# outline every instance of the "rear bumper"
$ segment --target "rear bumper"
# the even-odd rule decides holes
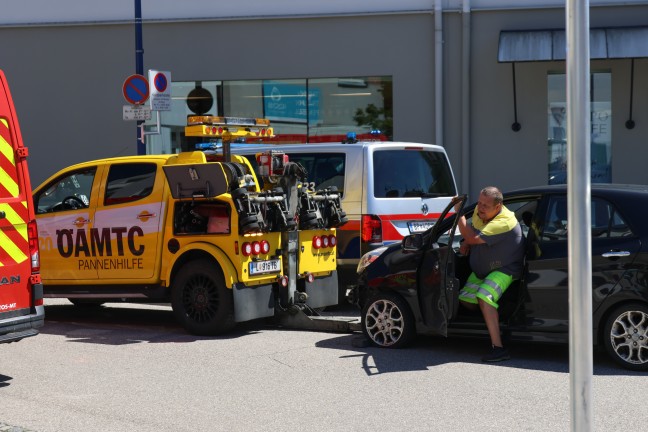
[[[44,306],[40,305],[30,309],[26,309],[26,313],[13,313],[13,311],[8,314],[12,315],[5,318],[0,313],[0,343],[4,343],[15,342],[27,337],[35,336],[39,333],[36,329],[44,326],[45,311]],[[42,299],[42,284],[36,284],[32,286],[33,297]]]
[[[34,336],[38,334],[38,330],[36,330],[44,325],[44,306],[37,306],[35,309],[35,313],[0,320],[0,343],[6,343],[18,341],[26,337]]]

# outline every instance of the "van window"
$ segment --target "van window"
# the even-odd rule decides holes
[[[151,194],[155,180],[157,165],[150,163],[131,163],[127,164],[116,164],[111,166],[108,177],[104,201],[105,205],[119,204],[139,200]]]
[[[289,157],[290,161],[299,163],[307,170],[307,181],[312,182],[315,189],[322,189],[333,186],[337,187],[338,191],[343,195],[344,186],[345,160],[345,153],[289,153]]]
[[[443,153],[434,151],[401,149],[397,150],[376,150],[373,154],[373,168],[374,198],[427,197],[456,196],[456,191],[448,161]]]
[[[311,187],[317,190],[333,186],[337,187],[340,195],[344,196],[344,184],[346,160],[344,153],[298,153],[284,152],[289,155],[289,160],[300,164],[307,170],[307,181],[311,183]],[[260,188],[264,187],[263,181],[258,174],[258,165],[254,155],[245,156],[249,161],[253,168],[257,176]]]

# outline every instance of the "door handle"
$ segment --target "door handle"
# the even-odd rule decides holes
[[[85,219],[81,217],[80,217],[76,219],[71,223],[79,229],[80,229],[84,226],[82,225],[88,224],[91,222],[90,219]]]
[[[0,211],[0,219],[4,219],[6,216],[5,212],[4,211]]]
[[[625,257],[630,256],[630,252],[628,251],[611,251],[602,254],[602,257],[607,258],[614,258]]]
[[[153,213],[146,212],[142,212],[135,217],[144,222],[148,221],[148,219],[157,217],[157,214]]]

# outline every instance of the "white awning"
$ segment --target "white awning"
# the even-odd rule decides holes
[[[532,31],[500,31],[498,62],[560,61],[566,58],[565,30],[536,30]],[[648,57],[648,27],[625,27],[621,28],[590,29],[590,59],[599,59],[640,58]]]

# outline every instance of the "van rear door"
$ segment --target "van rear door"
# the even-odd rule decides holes
[[[380,220],[382,227],[382,243],[387,244],[401,240],[403,236],[425,231],[432,226],[456,192],[456,187],[451,167],[445,151],[439,146],[409,143],[393,143],[395,144],[369,147],[367,183],[367,205],[362,214],[375,216]]]
[[[26,162],[27,150],[23,145],[13,105],[4,74],[0,70],[0,342],[9,342],[37,334],[34,328],[42,326],[44,319],[44,309],[42,305],[42,287],[38,272],[39,262],[36,226],[31,198],[31,189]]]

